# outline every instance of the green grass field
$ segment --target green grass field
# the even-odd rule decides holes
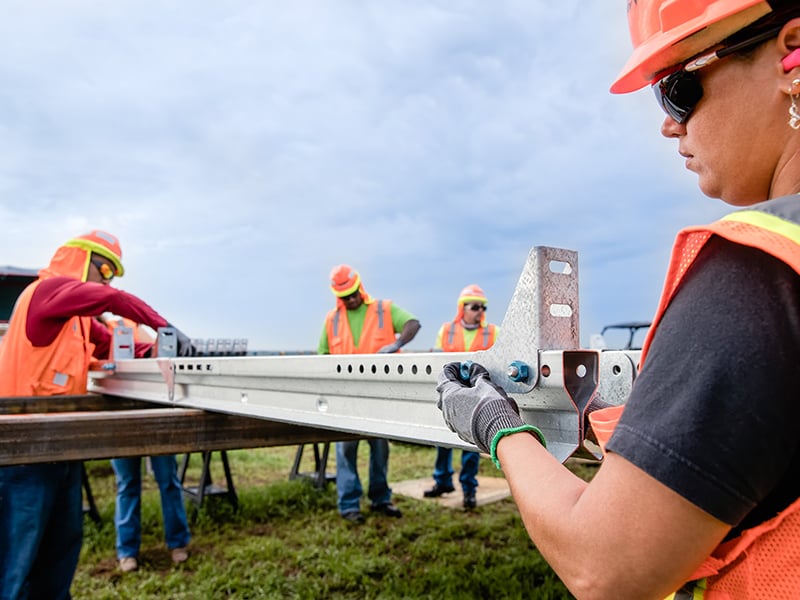
[[[305,479],[288,480],[295,447],[228,451],[240,505],[236,513],[222,498],[208,498],[200,511],[188,503],[193,538],[189,562],[173,567],[163,541],[158,491],[152,476],[145,476],[143,499],[143,535],[139,571],[123,575],[117,570],[114,543],[114,477],[108,460],[86,463],[102,523],[100,527],[86,517],[84,547],[72,590],[74,598],[167,598],[171,599],[342,598],[520,598],[553,599],[572,598],[529,540],[512,499],[485,505],[472,512],[444,508],[435,503],[395,495],[394,501],[404,514],[402,520],[370,515],[365,503],[366,524],[353,526],[338,517],[334,484],[318,491]],[[434,460],[434,448],[392,442],[389,472],[390,482],[429,476]],[[201,455],[193,455],[186,483],[199,477]],[[362,482],[367,472],[368,445],[362,442],[359,453]],[[488,460],[481,460],[481,476],[503,476]],[[212,460],[212,473],[215,483],[225,482],[220,459]],[[591,476],[592,468],[579,467],[583,476]],[[302,470],[312,469],[311,458]]]

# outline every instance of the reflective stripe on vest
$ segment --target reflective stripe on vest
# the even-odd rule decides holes
[[[800,588],[800,499],[796,499],[776,517],[747,530],[716,548],[691,577],[696,580],[690,595],[672,595],[677,599],[687,598],[730,599],[771,598],[795,598]],[[800,196],[793,195],[774,199],[733,213],[708,226],[692,227],[681,231],[676,240],[658,309],[643,346],[640,367],[644,360],[661,319],[685,275],[708,240],[715,234],[732,242],[759,249],[784,262],[800,275]],[[589,417],[601,447],[605,447],[625,407],[621,406],[595,411]]]

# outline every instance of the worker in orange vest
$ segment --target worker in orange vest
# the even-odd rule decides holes
[[[435,348],[447,352],[458,352],[486,350],[493,345],[499,329],[496,325],[488,323],[486,316],[488,300],[482,288],[475,283],[465,287],[459,294],[455,319],[443,324],[438,331]],[[453,481],[452,448],[438,447],[433,472],[434,486],[423,493],[424,497],[434,498],[454,491]],[[473,509],[477,506],[476,493],[478,485],[477,475],[479,468],[480,453],[463,450],[461,456],[461,468],[459,478],[463,494],[463,508]]]
[[[156,329],[169,325],[166,319],[137,297],[108,285],[112,279],[123,275],[122,250],[116,237],[104,231],[95,230],[70,240],[57,249],[48,266],[40,271],[38,279],[25,288],[17,300],[0,352],[0,397],[77,395],[86,393],[89,365],[93,358],[108,359],[111,340],[110,332],[95,318],[109,310]],[[81,461],[0,467],[0,592],[3,598],[68,598],[82,543]],[[180,353],[188,356],[193,350],[189,338],[178,331],[177,339]],[[135,355],[142,356],[151,348],[151,344],[136,344]]]
[[[800,3],[793,0],[618,0],[620,9],[626,4],[634,51],[611,90],[620,94],[651,85],[665,114],[660,133],[674,141],[687,169],[697,174],[700,190],[739,209],[713,224],[686,228],[677,237],[658,309],[643,348],[639,372],[625,407],[601,409],[590,416],[593,431],[605,450],[605,459],[590,483],[575,476],[548,453],[534,423],[523,423],[502,388],[476,363],[463,380],[458,365],[447,365],[440,376],[440,404],[449,427],[500,462],[532,541],[577,598],[653,598],[758,599],[797,598],[800,585],[800,443],[796,425],[800,344]]]
[[[343,264],[333,268],[330,275],[330,288],[336,299],[336,307],[327,314],[318,349],[318,354],[364,354],[397,352],[414,338],[420,328],[420,323],[412,314],[400,308],[389,300],[376,300],[365,292],[359,273],[350,266]],[[336,481],[339,512],[344,519],[357,525],[365,521],[359,506],[363,490],[357,469],[357,452],[359,440],[340,442],[336,443]],[[391,502],[392,496],[387,480],[389,449],[388,441],[384,439],[370,438],[370,476],[368,492],[372,511],[391,517],[401,517],[401,511]]]

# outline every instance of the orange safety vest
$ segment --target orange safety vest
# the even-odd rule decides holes
[[[475,351],[484,350],[489,348],[494,344],[496,336],[496,326],[493,324],[486,325],[480,328],[473,339],[469,349],[465,349],[464,327],[460,321],[453,321],[446,323],[442,326],[441,344],[443,352],[452,352]]]
[[[374,300],[367,303],[367,308],[358,347],[354,342],[347,317],[347,309],[342,305],[330,311],[326,318],[326,328],[330,354],[365,354],[376,353],[380,348],[393,343],[396,339],[391,316],[391,300]]]
[[[95,347],[90,341],[91,317],[72,317],[64,326],[54,341],[48,346],[36,347],[29,341],[25,331],[31,297],[42,280],[38,280],[27,287],[18,298],[8,331],[0,348],[0,396],[40,396],[86,394],[89,364]]]
[[[701,598],[705,600],[762,599],[780,599],[797,597],[800,589],[800,497],[775,517],[743,532],[738,536],[718,546],[692,576],[691,580],[699,580],[691,596],[677,591],[670,598]],[[675,243],[660,303],[644,344],[641,357],[643,363],[658,324],[685,275],[707,241],[715,234],[739,244],[756,248],[775,256],[800,274],[800,196],[794,195],[774,199],[731,214],[708,226],[691,227],[680,232]],[[624,409],[621,405],[596,411],[588,417],[603,450]]]

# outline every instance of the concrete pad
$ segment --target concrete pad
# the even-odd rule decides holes
[[[463,509],[463,495],[458,480],[454,482],[456,490],[436,498],[425,498],[423,492],[433,486],[435,481],[430,477],[410,480],[399,482],[392,482],[390,486],[394,494],[398,494],[427,502],[435,502],[448,508]],[[478,487],[476,491],[476,504],[480,506],[501,500],[510,496],[511,494],[507,481],[501,477],[478,477]]]

